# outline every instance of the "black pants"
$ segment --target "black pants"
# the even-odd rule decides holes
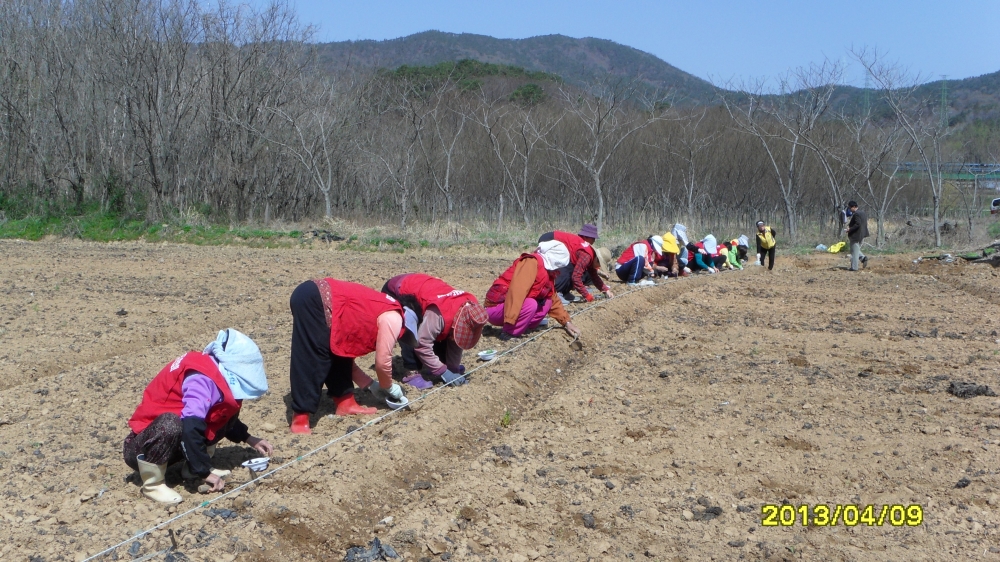
[[[399,343],[401,350],[401,354],[405,368],[411,371],[420,371],[424,366],[417,356],[414,347],[401,340]],[[433,346],[433,353],[440,359],[442,363],[446,363],[446,356],[448,341],[435,342]]]
[[[748,246],[738,245],[737,248],[737,260],[743,262],[748,261]]]
[[[769,270],[773,269],[776,248],[774,247],[767,250],[763,249],[758,240],[757,248],[757,252],[761,257],[761,264],[763,264],[764,259],[765,255],[768,259],[768,268]]]
[[[572,277],[575,267],[572,263],[559,269],[554,285],[557,292],[564,296],[569,295],[573,288]],[[585,271],[582,280],[585,285],[592,285],[593,283],[589,271]]]
[[[331,329],[327,327],[323,303],[317,286],[312,280],[299,285],[293,292],[290,299],[290,307],[293,317],[290,368],[290,377],[292,408],[294,412],[316,413],[318,407],[324,383],[331,397],[344,396],[353,391],[352,371],[354,359],[335,356],[330,349]]]
[[[725,265],[727,261],[726,257],[720,254],[715,256],[711,258],[716,269],[721,270]]]
[[[144,430],[137,434],[133,432],[123,441],[123,455],[125,463],[134,470],[138,470],[137,455],[145,455],[145,461],[157,465],[171,464],[184,459],[180,444],[182,439],[183,427],[180,417],[173,413],[165,413],[154,419]]]

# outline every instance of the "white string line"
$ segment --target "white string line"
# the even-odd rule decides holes
[[[237,493],[257,482],[289,467],[337,443],[406,409],[405,407],[396,410],[392,410],[371,420],[339,437],[299,456],[228,491],[221,494],[210,500],[205,500],[189,510],[180,513],[158,524],[85,559],[84,562],[89,562],[143,537],[199,510]],[[551,326],[501,352],[492,360],[484,363],[466,372],[463,376],[468,377],[481,369],[495,365],[499,360],[531,342],[556,329]],[[435,388],[410,401],[408,405],[421,401],[452,385],[456,381],[451,381]],[[615,299],[604,298],[571,314],[570,317],[575,317]],[[638,286],[618,295],[616,299],[653,286]]]

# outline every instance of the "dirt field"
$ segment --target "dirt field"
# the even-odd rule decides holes
[[[382,538],[409,560],[901,560],[1000,559],[999,397],[957,398],[946,392],[951,381],[972,381],[1000,389],[997,377],[1000,323],[1000,278],[989,266],[911,262],[912,257],[872,258],[868,271],[847,273],[843,256],[779,257],[777,268],[692,277],[622,296],[577,317],[585,348],[575,352],[556,330],[477,372],[467,386],[446,390],[239,493],[169,524],[178,548],[153,560],[222,560],[342,560],[348,547]],[[311,437],[288,434],[289,294],[302,280],[329,275],[379,287],[391,275],[420,269],[481,296],[512,254],[390,254],[159,245],[0,241],[0,560],[80,560],[208,499],[170,475],[186,501],[169,510],[144,499],[121,458],[121,443],[143,387],[162,366],[189,349],[201,349],[221,328],[236,327],[255,338],[264,353],[272,391],[260,401],[245,404],[242,417],[253,433],[274,442],[277,463],[289,461],[344,434],[364,420],[330,417],[331,403],[325,399]],[[924,519],[917,527],[883,525],[763,527],[762,505],[870,505],[921,505]],[[113,559],[129,561],[170,547],[166,528],[117,550]],[[253,456],[248,448],[223,442],[215,464],[229,468]],[[479,348],[511,347],[488,332]],[[250,474],[237,467],[230,482],[245,482]]]

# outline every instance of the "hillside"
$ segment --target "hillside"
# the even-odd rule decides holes
[[[501,39],[475,34],[455,34],[436,31],[429,31],[400,38],[383,41],[365,40],[317,44],[317,60],[321,68],[335,70],[350,66],[394,68],[401,65],[427,66],[446,61],[473,59],[490,63],[516,66],[559,75],[569,83],[583,84],[608,73],[620,76],[637,76],[654,87],[673,91],[679,99],[697,103],[711,103],[714,99],[714,89],[710,83],[683,71],[648,53],[607,40],[591,38],[576,39],[560,35],[550,35],[521,39]]]
[[[428,31],[400,38],[382,41],[368,40],[325,43],[316,45],[317,61],[321,69],[333,71],[350,66],[394,68],[404,65],[415,66],[431,66],[442,62],[469,59],[502,65],[509,65],[558,75],[571,84],[584,84],[608,73],[619,76],[637,76],[655,88],[672,91],[680,103],[710,104],[718,101],[711,83],[677,68],[651,54],[604,39],[588,38],[577,39],[561,35],[549,35],[520,39],[503,39],[467,33],[458,34],[435,31]],[[948,99],[952,123],[956,124],[1000,117],[1000,71],[982,76],[948,81]],[[861,88],[843,87],[836,95],[835,106],[861,106],[864,94]],[[941,81],[933,81],[922,85],[917,95],[935,103],[940,97]]]

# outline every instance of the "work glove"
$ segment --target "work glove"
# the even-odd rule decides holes
[[[445,384],[451,384],[455,386],[463,385],[467,383],[467,379],[463,375],[457,374],[449,370],[445,370],[442,374],[441,377]]]
[[[591,294],[589,292],[585,294],[585,298],[588,303],[593,302],[595,299],[595,297]]]
[[[402,389],[398,383],[393,382],[393,383],[389,388],[384,390],[387,397],[388,398],[395,402],[399,402],[403,400],[404,396]]]

